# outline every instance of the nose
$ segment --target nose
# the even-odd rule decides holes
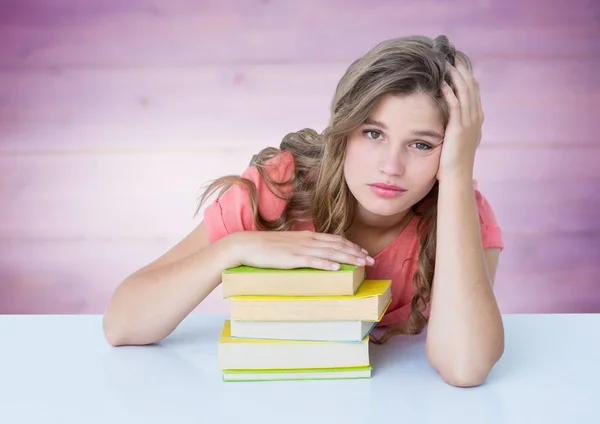
[[[379,163],[378,167],[379,171],[387,175],[393,176],[397,176],[402,175],[405,171],[405,167],[404,158],[399,148],[395,149],[391,148],[389,149],[383,149],[380,154]]]

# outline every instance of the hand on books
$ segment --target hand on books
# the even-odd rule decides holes
[[[254,267],[288,269],[305,267],[328,270],[337,270],[342,263],[363,266],[368,266],[374,263],[373,258],[369,257],[367,251],[354,243],[339,236],[308,231],[288,231],[282,232],[260,231],[248,231],[231,234],[234,238],[233,243],[239,253],[238,260],[240,264]]]

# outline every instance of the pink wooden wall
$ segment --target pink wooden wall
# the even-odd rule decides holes
[[[600,140],[600,79],[600,7],[592,0],[539,0],[394,2],[388,1],[189,1],[111,0],[80,2],[73,0],[3,0],[0,13],[0,313],[102,313],[112,290],[127,274],[167,250],[200,221],[192,217],[200,184],[224,173],[241,172],[252,154],[265,145],[277,145],[285,133],[307,126],[322,130],[335,84],[349,63],[381,39],[410,33],[447,34],[458,47],[472,55],[482,87],[486,119],[476,175],[505,231],[506,247],[498,273],[497,292],[503,312],[600,312]],[[200,312],[228,311],[218,289],[196,311]]]

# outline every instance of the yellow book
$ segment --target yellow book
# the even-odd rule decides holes
[[[225,319],[218,343],[218,361],[220,370],[287,370],[362,367],[370,366],[369,355],[369,336],[358,342],[296,341],[235,338],[231,336],[230,321]]]
[[[243,295],[266,295],[299,296],[346,295],[353,295],[365,278],[365,271],[364,267],[346,264],[342,264],[339,270],[328,271],[311,268],[282,269],[260,268],[245,266],[239,266],[225,270],[222,274],[222,296],[226,298]]]
[[[364,280],[354,295],[324,296],[235,296],[231,298],[231,319],[238,321],[351,321],[379,322],[391,302],[392,295],[391,280]]]

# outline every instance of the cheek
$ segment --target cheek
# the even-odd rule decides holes
[[[437,174],[439,166],[439,154],[434,154],[424,157],[416,158],[410,162],[410,168],[406,170],[406,176],[408,181],[410,181],[411,187],[414,195],[421,197],[427,194],[435,183],[437,179]]]
[[[345,163],[346,175],[352,179],[352,177],[365,172],[369,168],[368,163],[372,159],[373,155],[369,153],[368,149],[366,148],[365,143],[361,143],[360,140],[350,140],[347,147]]]
[[[424,180],[428,180],[435,179],[437,172],[439,168],[440,155],[439,151],[437,151],[424,157],[419,158],[417,166],[415,166],[415,173],[418,174],[420,179]]]
[[[439,164],[440,158],[439,154],[436,154],[431,156],[427,162],[426,166],[424,168],[424,172],[425,172],[434,180],[439,169]]]

